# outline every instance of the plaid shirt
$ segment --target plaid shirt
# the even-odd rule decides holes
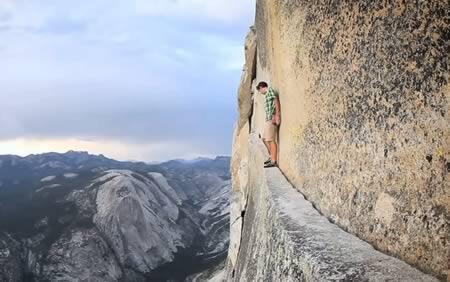
[[[265,102],[264,107],[266,114],[266,121],[271,121],[275,113],[276,108],[275,107],[275,98],[278,98],[278,93],[272,88],[270,86],[266,94],[265,95]]]

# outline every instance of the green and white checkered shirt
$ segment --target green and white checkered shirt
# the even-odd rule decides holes
[[[264,107],[266,114],[266,121],[268,121],[272,120],[273,116],[275,113],[276,108],[275,107],[275,98],[278,98],[278,93],[272,88],[270,86],[266,94],[265,95],[265,102]]]

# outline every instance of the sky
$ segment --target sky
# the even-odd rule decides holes
[[[158,161],[179,158],[193,158],[201,156],[230,155],[231,149],[232,133],[237,114],[236,94],[244,62],[244,38],[254,19],[255,0],[0,0],[0,154],[14,154],[23,156],[34,153],[76,150],[104,155],[121,160]]]

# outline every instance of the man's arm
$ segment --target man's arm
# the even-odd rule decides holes
[[[274,123],[278,125],[281,123],[281,109],[280,102],[278,97],[276,97],[274,103],[275,101],[275,108]]]

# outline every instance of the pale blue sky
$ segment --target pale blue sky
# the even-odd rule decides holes
[[[54,0],[0,0],[0,96],[2,107],[0,114],[0,154],[26,154],[46,151],[87,150],[120,159],[159,160],[183,157],[208,156],[230,153],[233,126],[236,116],[236,94],[243,63],[243,47],[245,35],[254,18],[254,0],[84,0],[76,1]]]

